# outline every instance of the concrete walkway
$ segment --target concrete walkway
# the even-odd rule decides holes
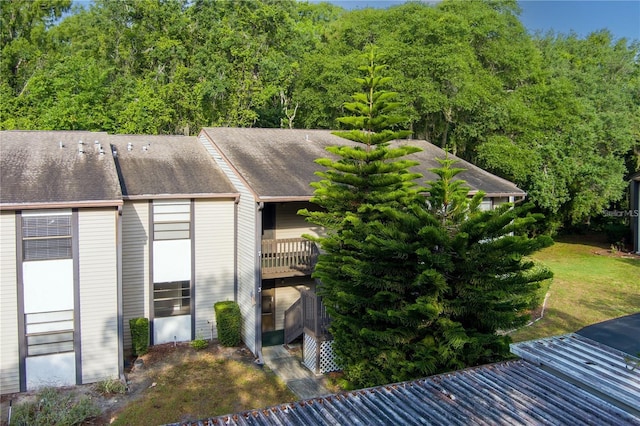
[[[297,356],[291,354],[282,344],[277,346],[263,347],[262,351],[264,363],[277,375],[284,381],[291,391],[297,395],[300,399],[308,399],[326,395],[330,393],[321,382],[322,376],[317,376],[303,365]]]

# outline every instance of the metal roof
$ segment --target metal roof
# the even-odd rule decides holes
[[[320,179],[314,173],[324,169],[314,162],[319,158],[335,158],[325,150],[328,146],[356,144],[332,134],[330,130],[288,129],[233,128],[218,127],[202,129],[202,134],[208,138],[238,175],[245,180],[259,200],[270,201],[280,198],[309,198],[314,194],[310,183]],[[514,184],[461,159],[455,166],[466,169],[457,176],[466,181],[472,191],[482,190],[492,197],[517,196],[521,197],[527,194]],[[424,176],[418,184],[438,179],[430,170],[441,166],[435,158],[444,158],[446,154],[443,150],[425,140],[396,140],[391,145],[400,145],[407,144],[419,147],[422,151],[407,157],[421,163],[411,170],[420,173]]]
[[[207,419],[182,425],[416,425],[529,425],[533,424],[640,425],[640,417],[615,406],[583,389],[524,360],[517,360],[471,368],[418,380],[354,391]]]
[[[522,358],[543,368],[567,379],[640,417],[640,373],[638,369],[633,370],[626,361],[630,355],[577,334],[573,333],[567,335],[550,337],[511,345],[511,351]],[[636,338],[640,340],[640,335],[636,334]]]

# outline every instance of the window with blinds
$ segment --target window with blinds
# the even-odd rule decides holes
[[[189,281],[178,281],[180,282],[155,283],[153,292],[154,298],[154,313],[155,317],[167,317],[179,315],[186,315],[190,314],[191,293]]]
[[[22,220],[23,256],[23,261],[38,260],[61,259],[72,258],[72,236],[71,213],[67,213],[46,215],[23,215]]]
[[[190,235],[191,225],[190,221],[191,217],[191,204],[190,200],[157,200],[153,202],[154,240],[167,240],[190,239]]]

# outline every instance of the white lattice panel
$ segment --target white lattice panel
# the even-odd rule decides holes
[[[340,370],[340,368],[335,362],[335,356],[332,347],[333,341],[323,341],[320,346],[320,373],[324,374],[329,372],[336,371]]]
[[[314,338],[304,333],[303,350],[303,361],[305,366],[310,370],[315,373],[316,371],[316,360],[317,344]]]
[[[335,356],[332,347],[332,341],[327,341],[317,342],[315,338],[304,333],[303,350],[303,363],[308,369],[315,373],[323,374],[334,371],[340,370],[340,368],[335,362]],[[319,353],[319,365],[315,365],[318,358],[318,353]]]

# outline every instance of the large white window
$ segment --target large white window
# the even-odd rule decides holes
[[[72,259],[71,217],[71,211],[54,212],[50,211],[45,213],[35,212],[25,212],[22,217],[23,261],[59,259]]]

